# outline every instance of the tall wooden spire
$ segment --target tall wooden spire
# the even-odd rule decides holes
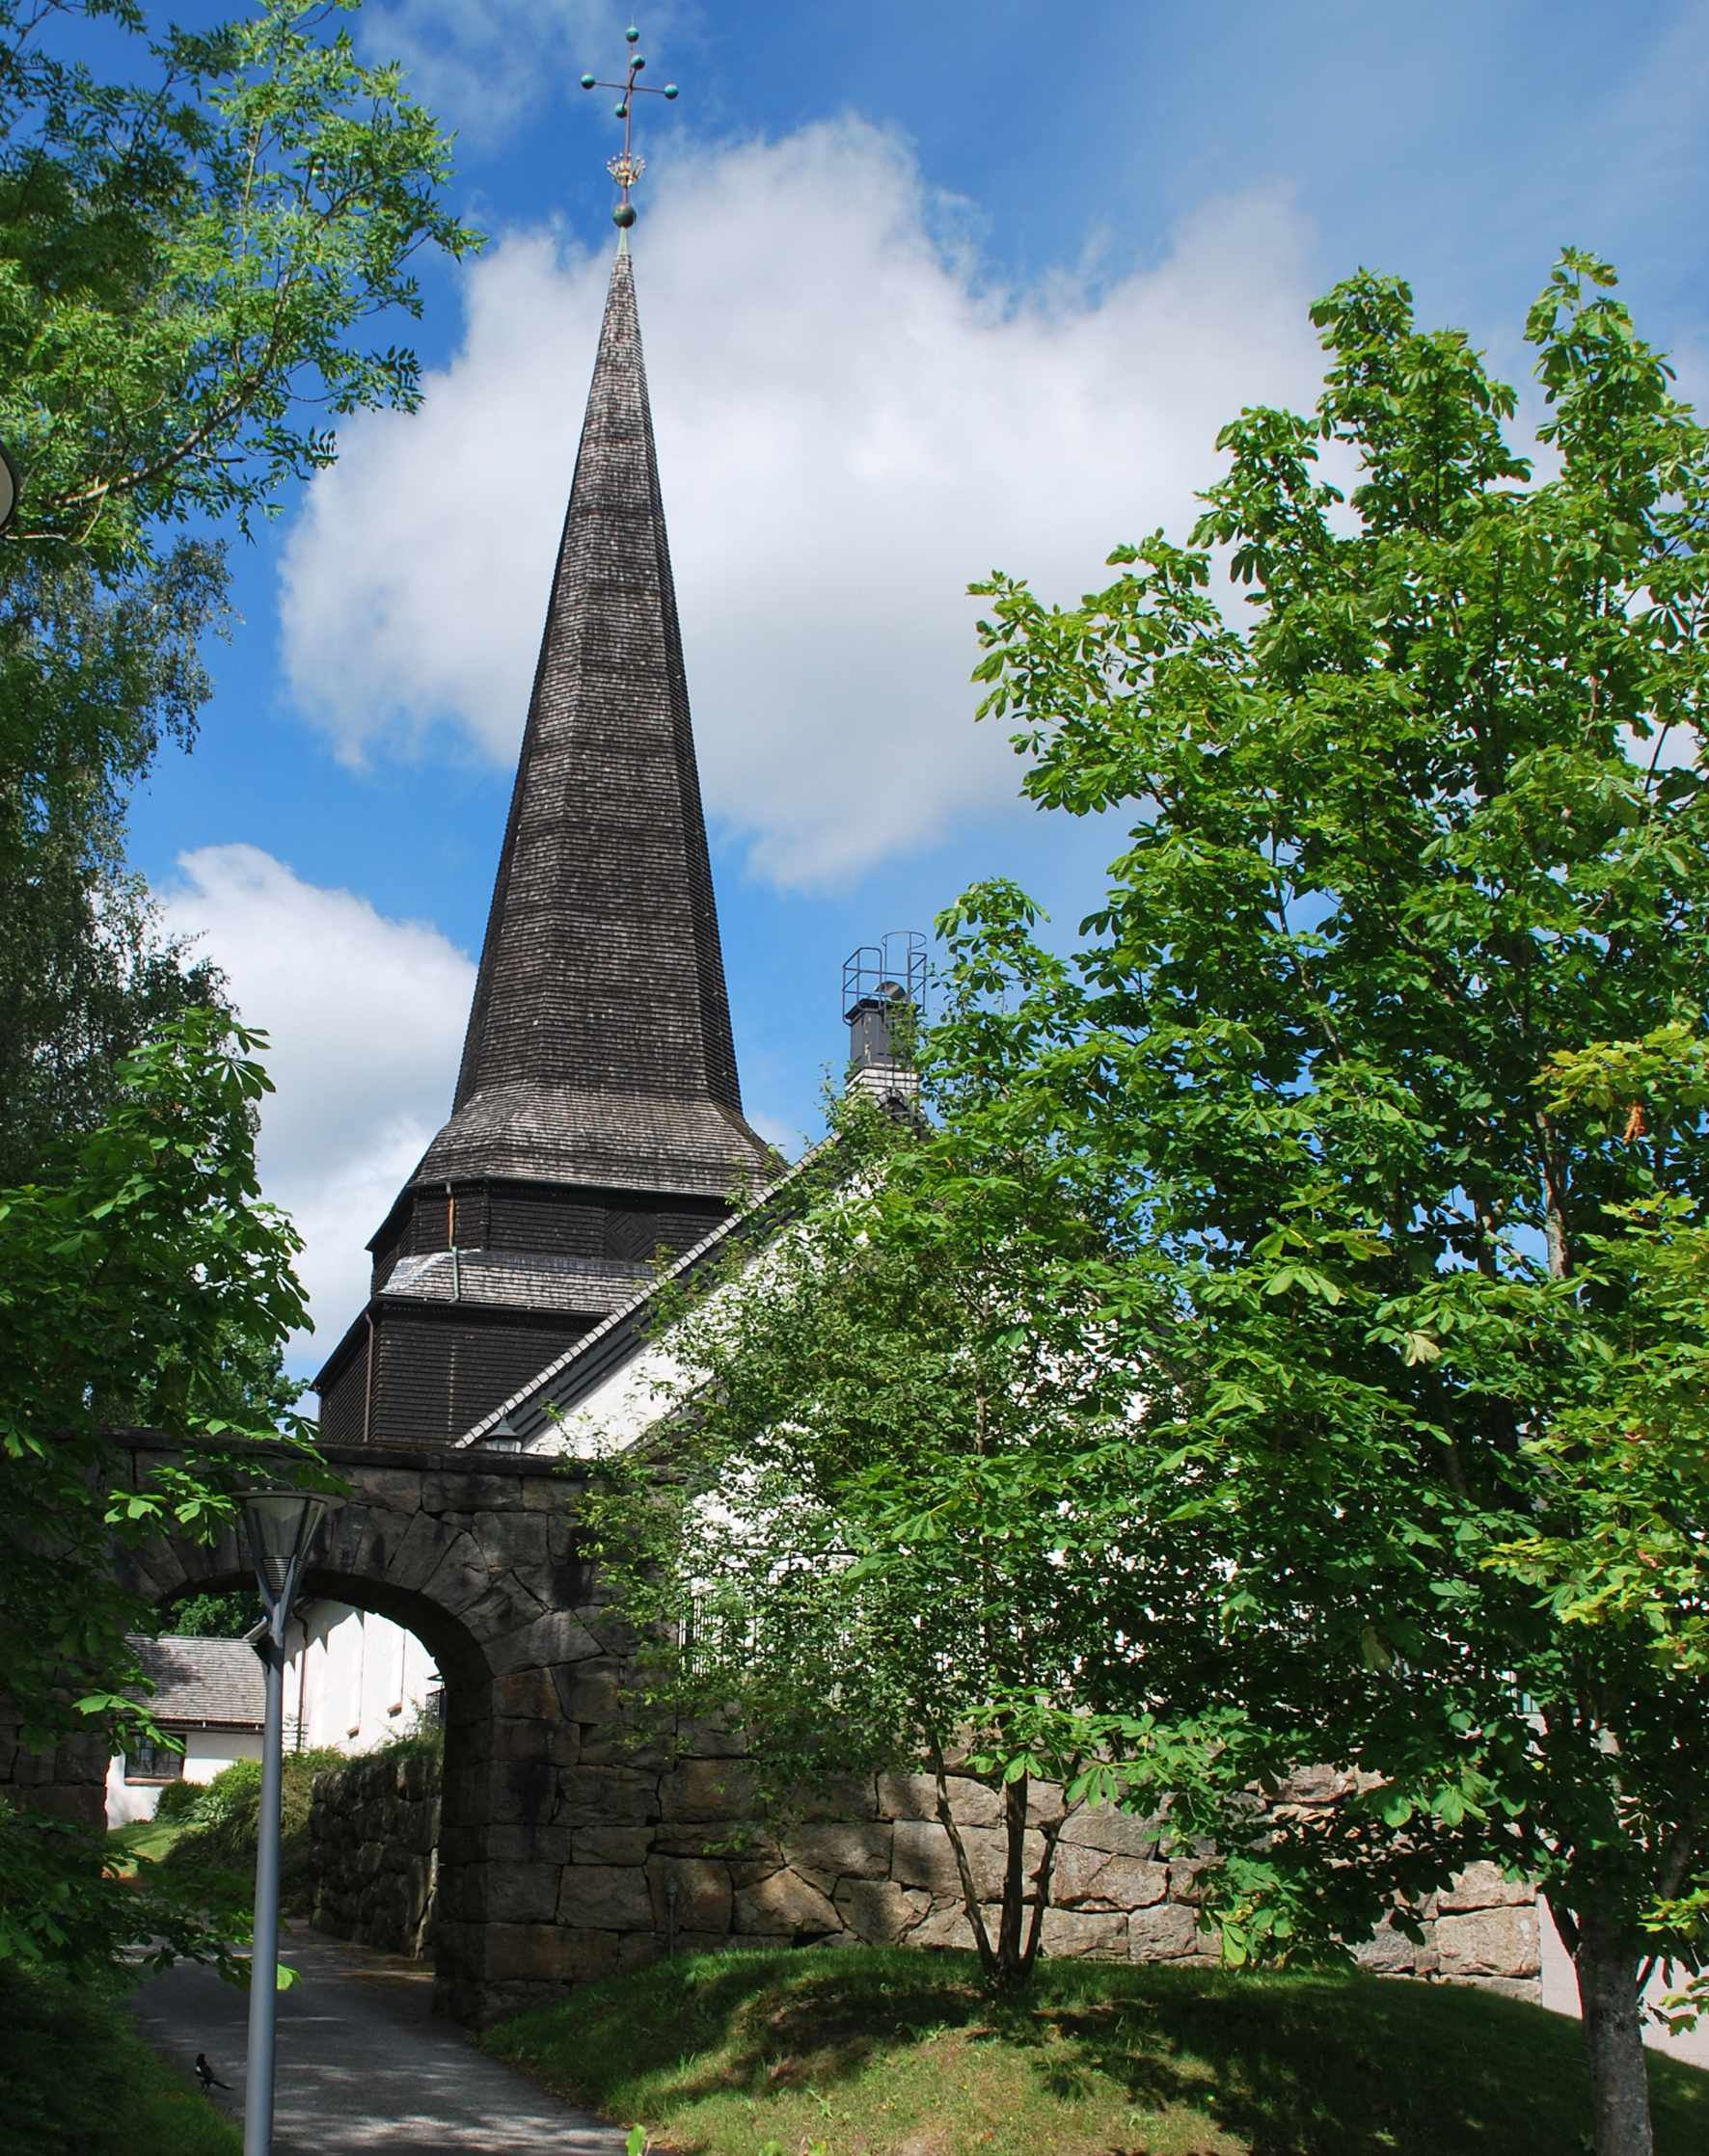
[[[612,268],[600,344],[451,1118],[421,1163],[420,1178],[483,1173],[726,1195],[737,1172],[759,1166],[767,1150],[744,1124],[630,261],[622,252]]]
[[[719,1224],[742,1181],[765,1181],[781,1166],[743,1118],[634,289],[626,246],[615,261],[450,1120],[436,1137],[370,1246],[375,1260],[371,1300],[316,1382],[329,1441],[453,1442],[578,1337],[634,1295],[656,1253],[687,1250]]]

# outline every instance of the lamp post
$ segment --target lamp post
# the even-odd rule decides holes
[[[323,1518],[343,1500],[302,1490],[267,1489],[247,1493],[241,1500],[248,1544],[267,1619],[257,1646],[265,1666],[265,1716],[251,1973],[244,2156],[271,2156],[273,2112],[279,1916],[285,1634],[310,1548]]]

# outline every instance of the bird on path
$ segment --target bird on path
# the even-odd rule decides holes
[[[198,2053],[195,2064],[195,2070],[201,2088],[204,2095],[211,2095],[213,2089],[230,2089],[231,2086],[218,2079],[209,2064],[204,2053]]]

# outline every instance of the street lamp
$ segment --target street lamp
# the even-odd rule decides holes
[[[251,1973],[244,2156],[271,2156],[273,2111],[279,1915],[285,1635],[310,1548],[323,1518],[341,1504],[343,1499],[294,1489],[264,1489],[246,1494],[241,1500],[248,1544],[267,1619],[256,1647],[265,1666],[265,1716]]]

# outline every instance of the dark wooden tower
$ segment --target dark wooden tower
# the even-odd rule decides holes
[[[456,1440],[639,1288],[655,1253],[689,1249],[726,1216],[739,1184],[770,1179],[781,1165],[743,1118],[629,254],[619,253],[614,267],[451,1116],[422,1158],[374,1238],[370,1300],[315,1380],[327,1441],[431,1443]]]

